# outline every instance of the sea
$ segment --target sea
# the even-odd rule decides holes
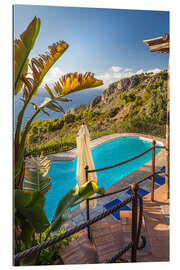
[[[69,102],[59,102],[59,103],[63,108],[65,112],[71,108],[84,104],[87,104],[91,102],[96,97],[101,95],[104,90],[105,89],[86,89],[88,90],[84,90],[73,93],[66,96],[68,98],[73,100]],[[17,116],[23,105],[23,101],[21,101],[22,93],[20,92],[19,94],[14,97],[14,129],[15,129],[17,121]],[[42,112],[39,113],[34,120],[42,120],[54,118],[60,118],[64,116],[64,114],[60,112],[56,112],[46,109],[46,110],[49,114],[49,116],[45,114]],[[36,105],[40,105],[48,95],[48,93],[43,89],[39,89],[38,93],[37,94],[31,101],[35,103]],[[34,111],[34,110],[33,106],[29,104],[25,112],[22,124],[23,128],[26,122],[32,115]]]

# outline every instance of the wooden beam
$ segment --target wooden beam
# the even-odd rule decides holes
[[[160,37],[156,38],[147,40],[142,41],[148,46],[159,44],[162,42],[162,37]]]
[[[159,44],[164,42],[169,41],[169,34],[165,34],[161,36],[156,38],[145,40],[143,41],[147,44],[145,45],[151,46],[149,45],[154,45]]]
[[[169,53],[169,40],[168,42],[162,43],[155,45],[150,45],[149,48],[151,52],[157,52],[155,51],[165,53]]]
[[[170,53],[169,52],[170,43],[169,38],[169,34],[165,34],[160,37],[155,38],[147,40],[144,40],[144,43],[149,47],[151,52]]]
[[[167,114],[166,133],[166,162],[165,179],[167,190],[167,198],[168,200],[170,196],[169,192],[170,188],[169,169],[170,153],[169,136],[170,132],[169,127],[169,108],[170,90],[170,69],[168,65],[168,82],[167,109]],[[160,37],[147,40],[144,40],[144,42],[149,48],[151,52],[168,53],[169,53],[170,44],[169,35],[170,34],[165,34]]]

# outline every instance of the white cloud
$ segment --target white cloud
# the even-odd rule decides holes
[[[145,72],[148,72],[159,73],[161,70],[162,69],[156,68],[152,69],[149,70]]]
[[[118,72],[123,69],[121,68],[123,67],[118,66],[113,66],[109,69],[114,72]]]
[[[147,72],[150,72],[157,73],[161,71],[159,68],[149,69],[151,70],[146,70],[140,69],[135,72],[133,72],[131,68],[127,68],[125,69],[119,67],[119,73],[118,70],[117,72],[118,68],[116,70],[116,68],[114,69],[115,66],[112,66],[112,67],[108,69],[108,71],[102,74],[98,74],[97,73],[96,78],[103,80],[104,84],[101,88],[107,88],[111,83],[115,82],[124,78],[131,77],[132,75],[139,74]]]
[[[142,69],[138,70],[135,74],[139,74],[147,72],[145,73],[147,73],[151,72],[155,74],[156,73],[160,72],[162,70],[158,68],[153,68],[155,69],[152,69],[145,71]]]
[[[128,72],[132,71],[132,69],[131,68],[127,68],[123,71]]]
[[[45,77],[42,83],[42,87],[43,86],[46,84],[48,84],[48,86],[52,87],[55,82],[58,81],[58,80],[61,76],[65,74],[59,67],[52,67],[48,72]]]
[[[143,69],[141,69],[139,70],[134,74],[140,74],[144,72]]]
[[[157,68],[151,69],[146,71],[142,69],[140,69],[135,72],[130,68],[127,68],[123,69],[122,67],[118,66],[110,66],[112,67],[108,68],[106,72],[101,74],[96,74],[95,78],[96,77],[98,79],[103,80],[104,84],[100,88],[104,89],[108,87],[111,83],[115,82],[124,78],[131,77],[132,75],[139,74],[146,72],[150,72],[157,73],[161,71],[159,68]],[[65,73],[63,70],[56,66],[51,68],[45,77],[42,83],[42,87],[46,84],[48,84],[51,88],[55,82],[58,81],[61,76],[65,74]]]

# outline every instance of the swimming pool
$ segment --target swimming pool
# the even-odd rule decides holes
[[[151,140],[138,137],[120,137],[104,143],[96,147],[91,150],[95,166],[96,169],[112,165],[123,161],[133,157],[143,152],[153,146]],[[49,220],[51,220],[55,212],[55,210],[60,199],[71,189],[77,184],[76,177],[76,173],[77,157],[72,161],[61,161],[51,162],[51,166],[49,172],[51,179],[52,187],[46,195],[45,206],[45,211]],[[152,150],[141,157],[125,164],[114,168],[103,171],[98,172],[97,175],[98,180],[97,183],[99,187],[107,188],[118,181],[142,166],[146,163],[150,161],[152,157]],[[156,154],[162,150],[160,149],[156,149]]]

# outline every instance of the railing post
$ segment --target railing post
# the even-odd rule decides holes
[[[132,224],[131,237],[132,241],[131,258],[131,262],[136,262],[136,258],[137,244],[137,197],[138,185],[135,183],[131,185],[132,193]]]
[[[87,221],[91,220],[90,219],[89,210],[89,199],[87,199],[86,202],[86,209]],[[90,225],[87,226],[88,234],[88,239],[91,240],[90,226]]]
[[[87,222],[90,218],[89,207],[89,199],[87,199],[86,202],[86,214]],[[85,168],[86,177],[86,181],[88,181],[88,171],[89,167],[88,164]],[[91,240],[90,227],[90,225],[87,226],[88,234],[88,239]]]
[[[152,173],[151,188],[151,201],[154,201],[154,181],[155,167],[155,148],[156,142],[154,139],[152,142],[152,148],[153,146],[152,151]]]

